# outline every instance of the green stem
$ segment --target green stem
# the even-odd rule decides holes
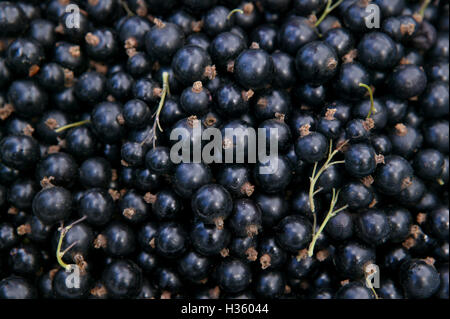
[[[311,257],[313,256],[315,244],[326,226],[330,219],[337,215],[340,212],[348,207],[348,205],[346,205],[336,210],[334,210],[336,204],[339,196],[340,190],[336,191],[333,187],[333,193],[332,198],[327,216],[326,217],[322,223],[318,231],[314,233],[312,240],[309,246],[308,252],[308,256]]]
[[[90,123],[90,120],[85,120],[81,121],[69,124],[58,128],[54,130],[57,133],[59,133],[67,129],[73,128],[75,127],[82,126],[82,125]]]
[[[366,284],[369,288],[370,286],[370,288],[374,295],[377,300],[380,299],[375,289],[372,284],[372,283],[366,275]]]
[[[129,7],[127,2],[125,1],[127,0],[121,0],[120,2],[122,6],[126,12],[128,16],[133,16],[135,15],[131,10]]]
[[[376,108],[375,110],[374,105],[373,91],[371,87],[363,83],[359,83],[359,86],[367,89],[369,93],[370,99],[371,104],[369,112],[367,116],[367,120],[368,119],[370,118],[372,114],[376,112]]]
[[[230,12],[227,17],[227,20],[231,19],[231,18],[234,13],[237,13],[244,14],[244,11],[242,9],[236,8],[238,9],[234,9],[231,11]]]
[[[68,231],[75,225],[85,220],[87,216],[83,216],[83,217],[69,225],[65,227],[61,224],[60,231],[60,236],[57,247],[56,253],[56,257],[58,262],[61,267],[67,270],[69,270],[71,266],[71,265],[65,263],[62,258],[63,258],[64,254],[74,246],[75,246],[75,243],[70,246],[62,252],[61,251],[63,240]]]
[[[342,0],[337,1],[334,5],[332,5],[333,1],[334,0],[328,0],[327,5],[325,9],[320,18],[319,18],[315,24],[316,29],[324,19],[336,8],[344,1]]]
[[[431,2],[431,0],[424,0],[421,6],[419,11],[419,15],[422,17],[424,17],[425,11]]]

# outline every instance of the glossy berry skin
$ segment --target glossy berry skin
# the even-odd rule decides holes
[[[449,235],[449,209],[443,206],[431,211],[427,216],[427,225],[429,229],[429,233],[434,237],[442,240],[446,240]]]
[[[0,6],[0,27],[1,31],[0,36],[14,36],[19,34],[23,32],[24,28],[24,21],[26,26],[28,22],[26,16],[22,9],[16,4],[11,2],[3,2]]]
[[[60,187],[50,187],[42,190],[34,197],[32,205],[33,213],[42,221],[47,224],[52,224],[65,219],[70,216],[71,211],[72,207],[72,197],[70,192],[64,188]]]
[[[251,181],[251,175],[248,168],[245,166],[237,164],[227,165],[219,170],[217,179],[218,183],[225,187],[229,191],[232,196],[240,198],[246,195],[250,196],[252,192],[251,190],[252,186]]]
[[[274,237],[265,237],[260,243],[257,250],[258,251],[259,261],[263,270],[268,269],[279,269],[285,263],[287,255],[285,251],[278,245]]]
[[[223,6],[215,6],[207,11],[203,16],[203,20],[204,24],[203,28],[207,35],[213,37],[219,34],[228,30],[231,26],[231,19],[228,19],[229,9]]]
[[[192,197],[191,206],[194,213],[199,219],[208,224],[215,224],[219,225],[221,223],[230,215],[233,208],[232,202],[232,198],[228,191],[223,186],[216,184],[211,184],[200,187]]]
[[[282,156],[273,156],[268,162],[264,163],[258,162],[254,169],[254,177],[256,182],[259,187],[267,193],[271,194],[280,192],[284,190],[289,184],[291,180],[292,175],[290,170],[291,168],[290,164],[286,157]]]
[[[96,151],[97,147],[97,141],[94,135],[91,130],[87,127],[80,127],[74,128],[68,131],[66,135],[66,151],[71,155],[79,159],[86,159],[93,155]]]
[[[440,278],[438,273],[433,265],[428,264],[422,260],[414,259],[401,265],[400,282],[408,298],[419,299],[429,298],[437,292],[440,284]]]
[[[99,138],[106,143],[113,143],[122,137],[123,131],[123,126],[119,123],[117,117],[123,112],[119,104],[111,102],[103,102],[96,105],[92,112],[91,116],[92,126],[95,133]]]
[[[239,199],[234,202],[233,212],[230,218],[230,228],[234,233],[235,235],[240,237],[251,236],[257,235],[260,230],[262,225],[261,214],[261,210],[252,200],[248,199]]]
[[[367,126],[366,125],[364,120],[360,119],[353,119],[348,122],[345,129],[345,134],[346,138],[353,142],[363,142],[367,141],[370,137],[371,133]]]
[[[415,173],[422,178],[428,180],[432,181],[436,180],[441,177],[442,168],[444,164],[444,156],[439,151],[432,149],[426,149],[418,151],[414,158],[414,165]]]
[[[231,259],[223,262],[218,266],[217,271],[217,280],[222,289],[228,292],[233,293],[237,293],[243,291],[248,287],[251,282],[251,271],[249,267],[238,259]]]
[[[351,144],[345,154],[345,165],[346,169],[352,176],[361,178],[367,176],[371,174],[375,171],[376,167],[376,155],[374,150],[371,146],[364,144]]]
[[[407,209],[400,207],[390,207],[386,212],[387,217],[389,221],[391,231],[389,239],[390,242],[398,243],[404,241],[409,234],[412,223],[412,218],[411,214]]]
[[[417,66],[411,65],[403,65],[396,68],[392,74],[389,80],[389,85],[392,93],[399,98],[404,99],[411,98],[419,95],[425,90],[427,83],[427,78],[425,72]]]
[[[30,39],[19,38],[10,44],[7,50],[6,55],[6,61],[9,68],[20,76],[32,76],[36,73],[32,68],[36,66],[39,67],[45,57],[43,50],[41,46],[37,41]]]
[[[118,49],[117,36],[114,31],[108,28],[102,28],[100,29],[96,29],[91,32],[87,33],[85,37],[86,44],[86,51],[89,56],[96,60],[104,61],[108,61],[115,57],[117,53]]]
[[[389,136],[392,143],[393,149],[393,153],[397,154],[406,158],[408,158],[418,150],[422,144],[423,138],[419,130],[415,128],[408,125],[397,124]]]
[[[259,44],[260,48],[264,50],[269,53],[272,53],[277,47],[277,32],[278,30],[275,25],[266,24],[256,27],[251,34],[251,43],[255,42]]]
[[[0,157],[4,164],[16,169],[21,170],[25,170],[29,169],[38,161],[40,156],[37,142],[31,137],[27,136],[9,136],[0,141]]]
[[[351,214],[347,211],[342,211],[330,220],[325,229],[328,236],[337,241],[343,241],[352,237],[354,232],[353,229],[353,220]]]
[[[184,35],[182,29],[178,25],[171,23],[164,23],[163,21],[161,25],[155,25],[145,36],[145,44],[147,52],[152,59],[160,61],[162,63],[169,63],[172,57],[183,45],[184,39]]]
[[[279,194],[266,194],[262,192],[255,194],[253,198],[261,210],[262,214],[262,220],[264,226],[271,227],[275,226],[278,222],[280,220],[287,215],[288,211],[288,203],[285,201],[283,193]]]
[[[14,228],[10,223],[4,222],[0,224],[0,251],[6,250],[10,248],[15,245],[18,239],[17,235]]]
[[[280,51],[276,51],[272,54],[272,58],[274,65],[274,76],[273,83],[274,87],[280,88],[291,87],[295,84],[296,80],[296,76],[295,59],[290,55]]]
[[[358,237],[366,243],[370,245],[379,245],[384,243],[390,238],[391,228],[389,220],[383,210],[370,209],[358,214],[356,221],[356,233]]]
[[[373,121],[374,126],[373,130],[381,131],[386,125],[388,121],[388,114],[386,110],[386,107],[383,101],[376,98],[374,98],[374,106],[375,110],[370,117]],[[352,114],[355,118],[359,118],[365,121],[369,112],[371,107],[371,103],[369,99],[365,99],[354,106],[352,110]]]
[[[116,298],[129,298],[137,295],[142,285],[142,271],[138,266],[131,261],[127,260],[115,260],[109,264],[103,272],[102,277],[102,281],[106,288],[109,296]]]
[[[13,82],[10,86],[8,90],[8,99],[13,105],[17,113],[20,113],[22,117],[29,118],[36,116],[41,115],[45,108],[48,101],[48,95],[36,82],[28,80],[18,80]]]
[[[363,278],[364,274],[364,267],[370,263],[375,262],[375,251],[371,248],[357,242],[351,241],[344,244],[338,248],[334,257],[334,261],[341,277],[341,278],[345,278],[358,279]]]
[[[75,87],[75,93],[78,99],[84,103],[95,104],[103,100],[106,92],[106,79],[100,74],[96,72],[86,72],[79,77]]]
[[[122,257],[130,255],[135,249],[135,238],[134,231],[130,227],[123,223],[114,221],[107,225],[101,235],[104,236],[105,244],[101,246],[105,249],[106,254],[113,257]]]
[[[178,270],[183,277],[193,282],[197,282],[207,278],[212,267],[212,264],[210,259],[199,254],[194,251],[190,251],[178,261]]]
[[[358,100],[364,97],[367,92],[366,89],[359,86],[360,82],[370,86],[370,76],[367,70],[362,65],[357,62],[353,62],[351,63],[346,63],[341,66],[340,70],[335,83],[336,88],[336,92],[341,96],[346,99],[353,100]]]
[[[145,163],[147,168],[154,172],[158,174],[165,174],[170,173],[173,169],[174,165],[170,159],[170,149],[162,146],[158,146],[148,151],[145,157]]]
[[[224,228],[218,228],[213,225],[208,225],[202,222],[196,222],[193,227],[190,233],[190,237],[193,246],[196,251],[201,254],[205,256],[216,256],[225,252],[224,250],[227,246],[230,240],[230,234],[228,230]]]
[[[448,121],[438,120],[439,121],[434,121],[425,125],[424,134],[424,139],[431,147],[436,149],[442,153],[447,154],[449,153],[449,128]]]
[[[91,189],[84,192],[78,204],[78,209],[81,216],[87,216],[87,222],[92,225],[103,225],[109,222],[114,211],[114,203],[111,197],[105,190],[99,189]]]
[[[397,53],[396,50],[397,50],[394,42],[389,36],[381,32],[372,32],[364,35],[360,42],[358,46],[358,55],[360,60],[366,67],[381,70],[388,69],[394,66],[396,62],[395,57]]]
[[[184,198],[188,198],[199,188],[204,185],[208,184],[211,180],[211,175],[210,168],[204,164],[190,163],[181,163],[175,168],[175,172],[174,181],[175,190],[180,196]]]
[[[81,165],[79,171],[79,175],[80,181],[83,186],[87,188],[92,188],[97,187],[102,188],[106,188],[111,180],[112,173],[110,163],[106,159],[99,157],[93,157],[84,161]]]
[[[185,251],[187,247],[187,235],[182,226],[176,223],[169,222],[161,225],[156,235],[155,240],[155,244],[157,253],[164,257],[171,258],[176,258],[182,255]]]
[[[134,128],[138,127],[142,127],[146,125],[151,116],[150,110],[146,103],[137,99],[128,101],[123,108],[123,116],[125,120],[126,125]]]
[[[36,298],[37,293],[32,285],[27,282],[24,278],[16,276],[12,276],[5,278],[0,281],[0,298],[5,299],[32,299]]]
[[[241,85],[248,89],[260,89],[270,84],[272,80],[274,68],[272,58],[266,51],[259,49],[251,49],[242,52],[235,61],[234,71],[236,79]]]
[[[43,19],[34,19],[30,24],[30,28],[28,32],[29,37],[33,39],[39,43],[46,51],[50,50],[55,41],[55,31],[54,33],[55,25],[51,21]]]
[[[316,41],[307,44],[302,47],[297,54],[296,59],[296,65],[298,74],[303,81],[316,85],[320,85],[325,83],[331,79],[336,73],[338,69],[338,57],[333,48],[324,42]]]
[[[307,244],[310,242],[312,234],[311,232],[312,226],[310,222],[304,217],[296,215],[292,215],[286,217],[282,219],[276,228],[276,239],[278,244],[285,249],[293,253],[299,252],[302,249],[306,248]]]
[[[19,246],[12,248],[9,253],[9,257],[8,261],[9,265],[14,273],[20,275],[29,275],[33,276],[39,269],[41,260],[40,259],[40,253],[38,249],[31,245],[19,245]]]
[[[237,117],[243,113],[248,112],[249,106],[249,102],[245,90],[236,85],[232,83],[228,83],[220,87],[219,87],[216,93],[217,111],[227,117],[232,118]]]
[[[385,157],[385,164],[379,167],[376,174],[375,181],[378,189],[384,193],[392,195],[398,194],[402,189],[406,178],[412,177],[413,170],[410,164],[403,158],[394,154],[389,156]]]
[[[186,114],[200,116],[204,114],[208,111],[212,98],[209,90],[203,87],[201,82],[195,82],[193,87],[189,87],[184,90],[183,91],[180,98],[180,103],[183,110]]]
[[[291,100],[288,94],[282,90],[274,89],[269,89],[263,91],[258,95],[253,111],[257,119],[262,121],[276,118],[276,113],[282,114],[289,118],[291,111]]]
[[[313,28],[311,27],[309,22],[306,18],[302,17],[293,16],[286,21],[281,27],[278,34],[279,47],[282,51],[291,54],[293,57],[301,47],[307,43],[314,41],[317,37],[317,35]]]
[[[191,85],[196,81],[201,81],[206,79],[205,70],[207,67],[211,65],[211,59],[208,53],[203,49],[199,47],[190,45],[189,46],[185,46],[178,50],[172,60],[172,68],[174,73],[176,77],[180,82],[186,86]]]
[[[143,164],[145,155],[145,149],[140,143],[130,142],[124,142],[126,143],[122,144],[121,151],[121,157],[124,162],[129,166],[134,167],[140,166]]]
[[[255,283],[256,287],[256,291],[258,295],[264,298],[276,298],[280,296],[284,293],[285,285],[285,280],[283,275],[281,272],[277,272],[271,271],[273,272],[266,272],[262,273]]]
[[[8,201],[15,207],[19,209],[26,209],[30,207],[34,196],[37,192],[38,188],[36,184],[33,180],[27,179],[17,179],[10,187],[8,197]]]
[[[79,45],[76,45],[65,41],[61,41],[56,43],[53,50],[53,56],[54,62],[56,62],[63,66],[63,67],[73,71],[77,75],[83,72],[85,68],[85,58],[84,54]]]
[[[364,283],[358,282],[352,282],[340,288],[336,294],[336,299],[352,299],[350,300],[359,299],[375,299],[375,298],[371,290],[364,285]]]
[[[111,95],[117,100],[124,101],[130,97],[132,93],[132,89],[133,87],[134,81],[131,75],[125,72],[117,72],[113,74],[107,79],[106,86],[107,92]]]
[[[178,218],[182,216],[183,204],[181,200],[173,191],[169,190],[160,190],[156,195],[156,199],[152,206],[152,212],[158,220],[173,220]]]
[[[91,278],[89,273],[85,273],[80,276],[79,283],[79,287],[73,287],[69,288],[66,284],[67,281],[70,280],[70,272],[67,272],[63,269],[59,269],[55,275],[52,282],[52,289],[54,294],[56,298],[67,299],[81,299],[86,297],[89,291],[91,284]]]
[[[338,56],[342,57],[348,53],[354,46],[354,37],[348,29],[342,28],[332,28],[326,32],[323,36],[324,42],[333,48]]]
[[[210,51],[211,57],[215,64],[223,70],[226,70],[229,63],[235,60],[242,51],[246,49],[246,44],[243,39],[239,36],[231,32],[223,32],[216,36],[211,43],[209,51]]]
[[[314,163],[324,159],[328,151],[328,142],[323,134],[316,132],[312,132],[307,135],[298,138],[295,145],[295,151],[298,157],[302,160],[308,163]]]
[[[424,93],[420,99],[423,111],[424,111],[427,118],[439,118],[447,116],[449,113],[449,96],[448,83],[437,81],[439,82],[434,82],[428,85]]]

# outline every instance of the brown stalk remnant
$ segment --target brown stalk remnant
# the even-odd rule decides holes
[[[160,29],[165,27],[166,25],[163,21],[157,18],[155,18],[154,17],[153,22],[157,28],[161,28]]]
[[[227,72],[231,73],[235,73],[234,72],[235,61],[233,59],[231,62],[230,60],[227,64]]]
[[[381,154],[376,154],[375,157],[375,161],[377,165],[380,164],[385,164],[385,159],[383,155]]]
[[[200,21],[193,21],[191,25],[193,33],[194,32],[201,32],[203,27],[204,23],[201,19]]]
[[[242,185],[241,189],[241,193],[247,195],[245,196],[250,197],[253,193],[255,189],[255,186],[248,182],[246,182]]]
[[[108,192],[114,201],[116,201],[120,199],[121,197],[120,192],[117,192],[119,191],[113,189],[109,189]]]
[[[133,217],[136,213],[135,209],[133,208],[127,208],[125,209],[124,209],[122,214],[124,214],[122,215],[128,219],[132,219]]]
[[[125,160],[121,160],[121,165],[125,167],[129,167],[129,165]]]
[[[225,248],[220,251],[220,255],[224,258],[228,256],[229,256],[229,249],[227,248]]]
[[[187,122],[188,126],[192,128],[197,127],[198,124],[199,126],[199,121],[197,117],[195,115],[191,115],[193,116],[188,117]]]
[[[219,299],[220,295],[220,290],[219,286],[215,286],[215,287],[209,290],[209,294],[212,299]]]
[[[90,294],[93,296],[100,298],[106,296],[107,292],[106,288],[102,285],[98,285],[90,290]],[[94,0],[97,1],[99,0]]]
[[[246,227],[247,236],[250,237],[252,237],[258,234],[258,226],[256,225],[250,225]]]
[[[26,234],[30,234],[31,232],[31,228],[30,224],[24,224],[17,227],[17,234],[20,236],[22,236]]]
[[[291,287],[289,285],[285,285],[284,293],[286,294],[290,294],[292,291]]]
[[[401,123],[399,123],[395,125],[395,129],[396,135],[401,136],[406,136],[408,132],[408,131],[407,127],[403,124]]]
[[[54,187],[55,185],[51,183],[55,178],[53,176],[47,177],[45,176],[40,182],[41,187],[44,188]]]
[[[117,121],[120,125],[124,125],[125,124],[125,120],[122,114],[118,114],[120,115],[117,115],[116,119]]]
[[[308,257],[308,250],[306,249],[302,249],[304,250],[300,250],[297,256],[297,260],[299,261],[304,259]]]
[[[424,262],[429,265],[432,266],[435,264],[436,260],[434,258],[430,257],[425,257],[427,258],[423,259]]]
[[[325,114],[325,119],[329,121],[335,120],[335,117],[334,116],[337,111],[337,109],[335,108],[328,108]]]
[[[217,121],[217,120],[214,116],[209,114],[209,116],[208,114],[204,121],[204,125],[207,127],[210,127],[214,125]]]
[[[171,299],[171,293],[168,291],[163,291],[161,295],[160,299]]]
[[[361,183],[365,185],[366,187],[370,187],[373,183],[374,182],[374,178],[370,175],[368,176],[366,176],[361,179]]]
[[[62,24],[58,24],[54,29],[54,32],[58,34],[64,34],[64,28]]]
[[[415,239],[411,237],[410,237],[406,239],[402,244],[403,247],[408,250],[415,246]]]
[[[215,65],[211,65],[213,66],[208,66],[206,67],[204,72],[204,76],[210,80],[214,80],[217,75],[217,73]]]
[[[137,0],[136,2],[138,6],[136,10],[136,14],[141,17],[143,17],[147,16],[148,12],[147,6],[146,5],[144,1],[145,0]]]
[[[268,100],[265,98],[262,98],[258,99],[258,100],[256,104],[259,108],[266,108],[268,104]]]
[[[29,77],[33,77],[35,75],[39,72],[40,68],[39,66],[35,64],[30,67],[28,75]]]
[[[255,7],[253,3],[249,2],[247,3],[243,6],[243,10],[245,15],[251,15],[249,14],[253,13]]]
[[[23,134],[28,136],[32,136],[32,134],[33,134],[35,130],[34,129],[31,125],[27,124],[23,130],[22,129]]]
[[[344,286],[350,283],[350,280],[348,279],[344,280],[343,279],[340,283],[341,286]]]
[[[368,207],[371,208],[375,207],[376,203],[377,205],[377,200],[374,198],[372,202],[370,203]]]
[[[370,131],[371,130],[375,127],[375,123],[373,119],[371,118],[367,118],[365,121],[364,119],[363,126],[366,131]]]
[[[312,14],[308,16],[308,23],[312,26],[314,26],[318,20],[317,16],[314,14]]]
[[[330,58],[329,60],[328,58],[327,64],[327,68],[331,70],[334,70],[338,65],[338,61],[336,59],[332,58]]]
[[[416,217],[416,220],[418,224],[421,224],[425,222],[427,217],[427,215],[425,213],[419,212]]]
[[[285,114],[280,113],[276,112],[275,115],[275,119],[280,122],[285,122]]]
[[[64,86],[67,87],[71,87],[73,85],[74,75],[73,71],[70,70],[66,68],[63,69],[64,75]]]
[[[201,81],[197,81],[193,83],[192,91],[195,93],[201,93],[203,90],[203,86]]]
[[[410,36],[414,34],[415,30],[415,24],[411,23],[406,23],[408,24],[401,24],[400,27],[400,32],[403,36],[404,35],[406,34]]]
[[[137,54],[137,50],[134,48],[128,48],[130,49],[126,49],[126,52],[127,56],[131,58],[132,57],[136,55]]]
[[[304,137],[310,134],[311,133],[310,130],[311,126],[310,124],[306,124],[302,126],[301,126],[299,130],[300,132],[300,136],[303,137]]]
[[[221,217],[219,217],[214,219],[214,223],[217,229],[222,230],[224,227],[224,219]]]
[[[59,127],[59,125],[55,118],[50,118],[45,121],[45,125],[51,130],[53,130]]]
[[[14,111],[14,107],[10,104],[5,104],[4,106],[0,108],[0,120],[4,120],[8,118]]]
[[[109,94],[106,98],[107,101],[111,102],[115,102],[116,100],[114,96],[110,95]]]
[[[149,242],[149,246],[154,249],[156,247],[155,238],[152,238]]]
[[[111,169],[111,180],[114,181],[118,180],[118,176],[117,169]]]
[[[350,63],[354,61],[354,59],[356,59],[358,55],[358,51],[355,49],[354,49],[350,51],[342,57],[342,60],[344,64],[346,63]]]
[[[250,49],[260,49],[260,47],[258,43],[256,42],[252,42],[250,46]]]
[[[222,144],[222,148],[226,150],[227,149],[229,149],[233,147],[233,141],[231,139],[227,138],[223,138]]]
[[[131,38],[126,39],[124,44],[124,48],[127,49],[129,49],[136,48],[138,45],[137,39],[133,37],[129,37]]]
[[[420,24],[423,22],[423,16],[422,16],[418,13],[414,13],[412,16],[415,21]]]
[[[319,262],[323,262],[324,261],[330,256],[330,252],[326,249],[322,250],[321,250],[316,253],[316,258]]]
[[[261,265],[261,268],[264,270],[270,267],[271,265],[271,258],[269,254],[265,254],[261,256],[259,260]]]
[[[86,43],[90,45],[95,47],[96,46],[100,43],[100,41],[99,37],[90,32],[88,32],[85,37],[85,39]]]
[[[107,73],[108,69],[108,68],[105,64],[98,62],[92,61],[92,60],[88,63],[91,65],[89,66],[93,68],[97,71],[96,72],[100,73],[104,75]]]
[[[340,22],[339,21],[335,21],[332,25],[331,28],[333,29],[337,28],[341,28],[342,26]]]
[[[245,253],[247,257],[247,260],[252,261],[256,261],[257,259],[258,253],[255,248],[251,247],[247,249]]]
[[[157,87],[153,89],[153,95],[160,98],[162,96],[162,92],[163,90],[161,88]]]
[[[81,273],[84,274],[86,273],[87,263],[84,259],[84,257],[79,253],[78,253],[74,255],[74,260],[76,264],[79,268]]]
[[[61,146],[57,145],[52,145],[50,146],[49,146],[47,150],[47,154],[53,154],[57,153],[61,150]]]
[[[99,234],[94,241],[94,248],[98,249],[101,248],[105,248],[107,245],[107,241],[105,236],[101,234]]]
[[[153,194],[152,194],[149,192],[147,192],[144,196],[143,198],[146,203],[150,204],[154,204],[156,202],[157,198],[157,196]]]
[[[81,55],[81,53],[80,46],[76,45],[69,47],[69,52],[72,56],[73,57],[80,57]]]
[[[412,64],[410,60],[409,61],[406,57],[402,57],[402,58],[399,63],[401,65],[407,65]]]
[[[255,93],[254,91],[250,89],[251,90],[246,91],[242,91],[242,96],[243,100],[247,102],[248,101],[253,97]]]
[[[407,177],[402,181],[401,190],[403,190],[411,186],[412,185],[412,181],[411,177]]]

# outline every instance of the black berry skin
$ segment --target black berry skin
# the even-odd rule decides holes
[[[32,299],[36,298],[37,294],[34,287],[26,280],[24,278],[16,276],[13,276],[2,279],[0,282],[0,299]]]
[[[432,149],[425,149],[420,151],[415,155],[414,160],[414,165],[415,173],[420,177],[427,180],[432,180],[430,181],[437,180],[441,176],[442,168],[444,164],[444,156],[439,151]]]
[[[17,179],[10,187],[8,197],[8,201],[17,208],[22,209],[26,209],[30,207],[34,196],[37,192],[38,189],[36,184],[33,180],[27,179]]]
[[[389,240],[391,242],[397,243],[401,242],[406,239],[409,234],[412,223],[412,219],[411,214],[407,209],[400,207],[390,207],[386,212],[387,217],[389,220],[390,228],[391,230]]]
[[[251,271],[249,267],[238,259],[231,259],[223,262],[218,266],[216,275],[218,282],[223,289],[228,292],[233,293],[237,293],[243,291],[248,287],[251,282]]]
[[[344,28],[332,28],[323,35],[324,41],[326,43],[333,48],[339,57],[343,57],[345,55],[350,52],[350,51],[354,46],[354,38],[352,34],[348,30]]]
[[[91,189],[84,192],[78,204],[79,214],[87,217],[87,222],[92,225],[103,225],[109,222],[114,211],[114,204],[112,199],[110,195],[105,190],[99,189]]]
[[[358,282],[352,282],[340,288],[336,294],[336,299],[350,299],[352,300],[357,299],[355,300],[364,299],[375,299],[375,297],[370,289],[365,286],[364,283]]]
[[[216,36],[211,43],[210,50],[211,57],[215,64],[223,70],[227,69],[229,63],[234,61],[242,51],[246,49],[246,44],[242,38],[235,34],[231,32],[224,32]]]
[[[22,9],[14,3],[10,2],[2,2],[0,5],[0,28],[1,32],[0,34],[2,37],[7,36],[11,37],[22,33],[28,23],[26,16]]]
[[[366,89],[359,86],[360,83],[370,85],[370,76],[368,72],[362,65],[357,62],[350,63],[346,63],[341,66],[340,70],[335,83],[336,90],[339,95],[346,99],[353,100],[357,100],[363,98],[367,92]]]
[[[79,175],[80,181],[83,186],[87,188],[92,188],[97,187],[106,189],[111,179],[111,166],[109,162],[105,159],[101,157],[91,157],[83,162],[80,167],[79,171]]]
[[[448,85],[444,82],[437,81],[428,85],[428,86],[424,93],[420,99],[423,111],[424,111],[427,118],[441,118],[449,115],[449,92]]]
[[[65,219],[70,216],[71,211],[72,207],[72,197],[70,192],[64,188],[60,187],[51,187],[42,190],[34,197],[32,206],[34,214],[46,224],[52,224]]]
[[[379,32],[373,32],[365,35],[361,40],[358,46],[358,55],[361,61],[366,67],[370,68],[383,70],[393,67],[396,62],[395,58],[397,53],[396,50],[397,50],[394,42],[389,36],[383,33]]]
[[[262,273],[256,282],[256,291],[258,295],[264,298],[276,298],[280,296],[284,293],[285,285],[285,280],[283,274],[280,272],[271,271],[273,272],[268,272]]]
[[[267,193],[271,194],[280,192],[284,190],[289,184],[291,180],[292,176],[290,171],[291,167],[286,157],[282,156],[275,156],[270,159],[270,161],[265,163],[258,162],[254,169],[254,177],[257,185]]]
[[[429,298],[437,292],[440,284],[440,277],[434,266],[427,263],[426,261],[414,259],[403,264],[400,271],[400,277],[401,283],[407,297],[417,299]]]
[[[330,220],[325,229],[328,235],[335,240],[339,241],[343,241],[352,237],[353,233],[353,220],[351,214],[347,211],[342,211]]]
[[[71,278],[68,278],[71,272],[67,272],[63,269],[59,269],[55,275],[53,279],[52,286],[53,291],[56,298],[67,299],[81,299],[86,297],[88,293],[91,286],[91,278],[89,273],[85,273],[80,276],[80,280],[79,287],[75,287],[69,288],[66,283]]]
[[[374,150],[371,146],[364,144],[352,144],[345,153],[345,165],[346,169],[352,176],[360,178],[371,174],[375,171],[376,167],[376,155]]]
[[[178,269],[181,274],[186,277],[189,281],[196,282],[200,281],[206,278],[211,270],[212,266],[211,260],[207,257],[205,257],[193,251],[190,251],[178,261]]]
[[[370,245],[379,245],[384,243],[390,238],[391,228],[389,220],[383,210],[370,209],[366,211],[359,214],[356,220],[356,226],[357,230],[356,233],[359,238],[365,242]]]
[[[411,98],[419,95],[425,90],[427,83],[427,79],[426,75],[424,71],[418,67],[413,65],[403,65],[396,68],[391,75],[389,85],[392,93],[399,98],[404,99]]]
[[[279,31],[278,36],[279,45],[281,50],[294,56],[301,47],[307,43],[314,41],[317,37],[317,35],[313,28],[310,25],[309,21],[305,17],[292,16],[282,25]]]
[[[137,295],[142,285],[142,271],[138,266],[131,261],[127,260],[115,260],[109,264],[103,272],[102,279],[108,294],[109,295],[114,298],[131,298]]]
[[[39,159],[40,155],[39,151],[39,147],[35,139],[31,137],[27,136],[9,136],[0,141],[0,158],[4,164],[16,169],[21,170],[27,170],[31,168]]]
[[[162,63],[169,63],[172,57],[183,45],[184,40],[184,36],[183,32],[180,27],[175,24],[171,23],[165,23],[161,21],[159,22],[145,36],[145,44],[147,52],[154,60],[158,60]]]
[[[186,86],[191,85],[196,81],[201,81],[207,78],[205,74],[206,68],[211,66],[211,59],[208,53],[200,47],[189,45],[190,46],[185,46],[178,50],[172,60],[172,68],[175,75],[178,80]]]
[[[274,74],[273,85],[278,88],[292,87],[296,81],[296,76],[295,59],[288,54],[280,51],[276,51],[272,54],[272,58],[274,65]]]
[[[108,102],[103,102],[96,105],[92,112],[91,118],[93,130],[100,139],[107,143],[113,143],[122,137],[123,131],[123,126],[119,123],[118,118],[122,111],[121,107],[118,103]]]
[[[375,180],[377,188],[384,193],[391,195],[398,194],[405,186],[406,179],[410,178],[413,174],[413,170],[410,164],[403,158],[399,156],[395,155],[390,155],[385,158],[385,164],[379,167],[376,174]]]
[[[251,49],[242,52],[235,61],[234,71],[236,79],[241,85],[248,89],[261,89],[270,84],[272,80],[274,68],[272,57],[265,51],[260,49]]]
[[[257,235],[261,229],[262,225],[262,221],[261,212],[260,208],[250,199],[240,199],[235,201],[232,215],[230,217],[230,226],[233,231],[236,235],[240,237],[251,236]]]
[[[299,137],[295,145],[295,151],[299,159],[306,161],[308,163],[314,163],[324,159],[328,151],[328,142],[323,134],[316,132],[312,132],[304,136]]]
[[[286,217],[281,220],[277,227],[276,239],[278,244],[285,249],[293,253],[299,252],[301,250],[305,248],[310,241],[312,235],[311,230],[312,226],[310,222],[304,217],[295,215],[291,215]]]
[[[431,211],[427,216],[427,220],[426,220],[429,232],[433,236],[442,240],[446,240],[449,235],[449,209],[443,206],[438,208]]]
[[[190,233],[190,237],[192,245],[197,252],[205,256],[217,256],[226,252],[225,250],[229,243],[230,239],[230,234],[228,230],[222,227],[218,228],[217,226],[213,225],[208,225],[202,222],[196,222],[193,227]]]
[[[194,192],[199,188],[204,185],[208,184],[211,180],[211,172],[209,167],[203,164],[191,163],[181,163],[175,168],[175,172],[174,181],[175,190],[181,197],[186,198],[191,197]]]
[[[214,224],[217,222],[223,222],[230,214],[232,210],[232,198],[228,191],[223,186],[216,184],[210,184],[202,187],[193,195],[191,204],[193,212],[204,222],[210,224]]]
[[[8,98],[15,108],[16,112],[20,113],[22,117],[29,118],[41,115],[45,108],[48,101],[48,96],[46,92],[34,81],[26,80],[18,80],[13,82],[10,86],[8,90]]]
[[[96,72],[86,72],[80,76],[76,84],[75,89],[75,93],[78,99],[84,103],[95,104],[103,100],[105,93],[106,81],[104,77],[100,74]]]
[[[296,58],[296,63],[297,71],[303,81],[316,85],[319,85],[327,82],[335,75],[338,70],[338,58],[336,53],[333,48],[324,42],[314,41],[303,46],[298,52]]]
[[[21,38],[19,38],[10,44],[7,50],[6,55],[6,61],[9,68],[20,76],[31,76],[36,73],[32,70],[35,66],[39,67],[45,57],[43,50],[40,44],[36,40]]]
[[[334,259],[337,269],[339,269],[341,278],[348,278],[357,280],[364,277],[365,267],[369,264],[375,262],[375,250],[364,245],[353,241],[351,241],[344,244],[338,248],[335,254]]]
[[[162,225],[158,230],[157,234],[155,238],[155,244],[157,253],[165,257],[170,258],[176,258],[181,256],[185,252],[187,245],[187,236],[182,226],[176,223],[169,222]]]

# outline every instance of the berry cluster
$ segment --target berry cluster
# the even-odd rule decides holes
[[[449,2],[429,0],[21,0],[0,2],[0,298],[240,298],[349,299],[448,298],[449,224],[448,180],[449,176]],[[261,171],[273,162],[209,163],[194,161],[174,163],[171,152],[177,141],[170,137],[175,128],[187,131],[188,150],[207,143],[194,132],[198,129],[248,130],[262,128],[276,132],[276,166],[270,175]],[[252,144],[244,135],[224,140],[218,152]]]

